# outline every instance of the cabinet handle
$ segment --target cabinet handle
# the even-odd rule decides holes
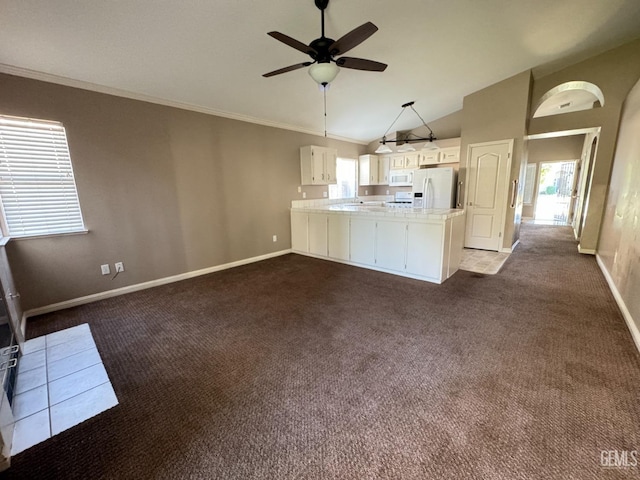
[[[17,365],[17,360],[18,359],[14,358],[0,364],[0,372],[13,368]]]
[[[512,183],[512,192],[511,203],[510,207],[515,209],[515,205],[517,196],[517,187],[518,181],[516,178]]]
[[[16,344],[9,347],[4,348],[1,350],[0,351],[0,356],[4,356],[9,355],[15,353],[19,350],[19,345]]]

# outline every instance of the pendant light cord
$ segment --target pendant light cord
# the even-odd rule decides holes
[[[420,119],[425,127],[429,130],[430,134],[433,135],[433,131],[431,129],[420,115],[415,109],[413,106],[413,104],[410,105],[411,108],[414,112]]]
[[[383,139],[386,139],[386,136],[393,126],[404,112],[406,108],[402,108],[402,109],[398,115],[392,123],[388,128],[383,135]]]

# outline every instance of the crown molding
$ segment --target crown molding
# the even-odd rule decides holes
[[[269,127],[282,129],[317,136],[324,137],[324,133],[295,126],[239,114],[156,97],[84,81],[0,63],[0,73],[32,79],[114,96],[186,110]],[[369,142],[328,134],[326,138],[367,146]]]

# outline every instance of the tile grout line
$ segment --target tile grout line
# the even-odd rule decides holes
[[[52,438],[52,429],[51,408],[50,394],[49,383],[48,364],[49,366],[47,347],[47,336],[45,336],[45,370],[47,390],[47,398],[48,402],[47,409],[48,413],[49,429],[49,434],[48,438]]]
[[[59,405],[71,399],[95,389],[106,384],[111,384],[110,379],[106,379],[108,380],[106,381],[88,389],[82,392],[80,392],[57,403],[49,406],[49,409],[50,407]]]

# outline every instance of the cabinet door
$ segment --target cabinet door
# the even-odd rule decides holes
[[[308,215],[305,213],[291,211],[291,243],[293,251],[308,253],[309,250],[308,245]]]
[[[446,232],[447,236],[444,241],[449,244],[449,250],[447,270],[447,278],[457,271],[462,258],[464,240],[465,218],[463,214],[452,218],[447,223],[451,222],[451,228]]]
[[[20,300],[20,295],[16,289],[6,251],[6,247],[4,245],[0,247],[0,282],[4,297],[6,300],[6,305],[12,330],[18,342],[22,345],[25,342],[24,333],[21,328],[23,313]]]
[[[419,165],[431,165],[439,163],[439,153],[438,149],[433,151],[429,151],[421,152],[420,156]]]
[[[337,184],[337,177],[336,173],[337,169],[337,150],[327,148],[324,152],[324,178],[325,184]]]
[[[376,229],[376,266],[383,268],[400,271],[404,271],[405,267],[406,249],[406,240],[407,222],[382,221],[378,221]]]
[[[327,221],[327,215],[325,214],[309,213],[308,217],[309,253],[322,256],[327,256],[328,252]]]
[[[404,169],[405,165],[404,154],[396,154],[390,156],[390,161],[391,163],[390,168],[393,169]]]
[[[374,155],[363,155],[359,157],[359,185],[365,186],[370,185],[374,185],[378,184],[378,166],[377,157]]]
[[[418,168],[419,164],[419,152],[412,152],[414,153],[409,153],[405,154],[404,159],[404,167],[407,168]]]
[[[440,150],[439,163],[458,163],[460,160],[460,147],[452,147],[450,148],[445,148]]]
[[[327,183],[325,175],[326,152],[324,148],[318,147],[312,147],[312,169],[311,167],[312,175],[312,184],[317,185],[322,185]]]
[[[443,280],[442,275],[443,233],[443,224],[417,223],[412,222],[408,224],[407,237],[407,249],[406,272],[430,278],[439,282]]]
[[[328,254],[330,258],[342,260],[349,260],[349,217],[345,215],[333,214],[328,215]]]
[[[390,158],[390,156],[386,155],[384,156],[378,157],[378,185],[388,185],[389,183]]]
[[[376,221],[369,219],[353,217],[350,221],[350,261],[370,265],[375,265],[375,239]]]

